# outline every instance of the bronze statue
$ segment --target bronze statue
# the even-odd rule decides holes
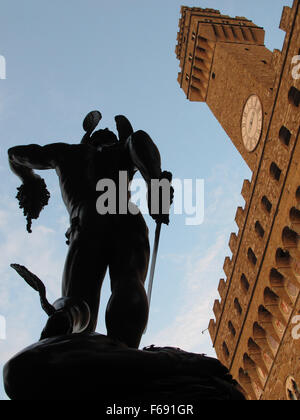
[[[96,110],[87,115],[83,124],[86,133],[80,144],[53,143],[43,147],[36,145],[12,147],[8,152],[11,170],[23,181],[17,197],[27,219],[27,230],[31,232],[32,219],[38,218],[41,211],[48,202],[50,195],[42,178],[33,172],[36,170],[54,169],[58,175],[63,199],[70,216],[71,226],[67,233],[69,250],[65,265],[62,288],[62,296],[48,311],[49,319],[40,339],[72,333],[94,332],[97,324],[101,287],[108,268],[109,270],[112,294],[106,310],[106,323],[108,336],[121,342],[132,348],[138,348],[144,330],[147,324],[149,308],[144,286],[148,269],[150,249],[148,238],[148,229],[141,212],[132,213],[100,214],[96,209],[96,202],[99,194],[96,190],[97,182],[102,179],[110,179],[119,187],[119,171],[127,173],[127,189],[136,172],[140,171],[148,186],[149,212],[157,223],[169,224],[169,215],[161,211],[153,213],[151,203],[151,180],[170,179],[170,173],[161,171],[161,158],[158,149],[147,133],[143,131],[134,131],[129,121],[123,116],[115,117],[118,137],[108,129],[93,132],[101,119],[101,114]],[[39,279],[30,282],[31,273],[23,267],[13,266],[35,289],[40,291],[39,287],[34,286]],[[173,189],[169,188],[169,206],[173,198]],[[130,206],[130,194],[125,195],[126,206]],[[121,199],[117,193],[117,200]]]
[[[86,132],[80,145],[58,143],[42,147],[37,145],[15,147],[9,150],[10,167],[23,181],[17,196],[27,219],[27,230],[31,232],[32,220],[38,218],[41,211],[48,202],[50,195],[42,178],[34,173],[35,169],[55,169],[59,177],[63,198],[70,215],[71,226],[67,233],[69,249],[63,277],[62,297],[52,305],[47,301],[45,286],[39,278],[22,266],[15,264],[11,266],[39,293],[42,306],[49,318],[40,340],[17,354],[6,363],[3,370],[4,387],[11,400],[97,400],[97,404],[108,412],[110,407],[118,403],[139,407],[139,411],[147,412],[151,404],[168,404],[175,408],[185,404],[194,412],[201,409],[199,402],[205,400],[244,400],[243,396],[228,371],[218,360],[173,348],[150,347],[142,350],[138,349],[148,318],[149,307],[144,287],[149,261],[148,229],[142,215],[130,201],[128,186],[138,169],[148,185],[148,201],[149,211],[157,225],[150,280],[153,275],[161,223],[169,224],[169,211],[174,192],[170,184],[172,174],[161,171],[161,160],[159,152],[149,135],[142,131],[134,132],[130,123],[124,116],[117,116],[116,121],[119,138],[109,129],[93,132],[102,117],[98,111],[92,111],[86,118],[83,125]],[[100,190],[103,203],[107,198],[107,192],[98,188],[98,180],[110,180],[122,191],[120,173],[126,173],[125,191],[116,196],[118,212],[101,212],[97,206]],[[99,307],[101,286],[108,267],[110,275],[112,294],[106,311],[107,336],[95,333]],[[167,190],[162,185],[155,191],[153,180],[166,180]]]

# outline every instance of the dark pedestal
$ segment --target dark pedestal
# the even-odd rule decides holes
[[[82,334],[65,336],[44,340],[29,347],[19,353],[7,363],[4,369],[4,383],[7,394],[13,400],[96,400],[98,404],[107,405],[117,403],[145,404],[150,403],[195,404],[202,400],[244,400],[243,395],[239,392],[227,370],[218,360],[172,348],[150,348],[142,350],[129,349],[125,346],[102,335],[96,334]]]

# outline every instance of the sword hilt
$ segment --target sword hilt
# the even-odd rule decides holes
[[[173,187],[171,185],[173,177],[172,173],[167,171],[163,171],[161,175],[160,180],[166,179],[170,184],[170,195],[171,193],[170,202],[170,208],[171,206],[173,201],[174,191]],[[168,214],[164,214],[160,215],[157,221],[157,223],[161,223],[164,224],[169,225],[170,221],[170,217],[169,212]],[[162,197],[160,197],[160,201],[162,205]]]

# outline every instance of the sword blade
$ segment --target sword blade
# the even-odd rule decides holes
[[[148,297],[148,303],[150,309],[153,286],[153,283],[155,270],[158,252],[159,243],[161,230],[162,223],[157,223],[155,234],[154,246],[152,258],[150,274],[148,286],[148,291],[147,295]],[[147,331],[147,325],[143,334],[145,335]]]
[[[154,276],[157,259],[159,243],[162,223],[157,223],[155,235],[154,247],[153,252],[149,281],[148,288],[148,298],[149,308],[150,306],[151,301],[153,286]]]

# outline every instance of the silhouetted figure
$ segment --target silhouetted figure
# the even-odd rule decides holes
[[[148,229],[141,213],[113,214],[100,215],[96,210],[96,202],[99,197],[96,186],[100,179],[112,179],[117,187],[117,209],[119,208],[118,193],[120,170],[128,174],[127,189],[135,174],[139,169],[151,192],[151,179],[164,179],[159,151],[149,136],[143,131],[134,132],[128,120],[123,116],[115,117],[119,138],[107,129],[91,133],[101,118],[101,113],[94,112],[88,115],[83,125],[87,133],[79,145],[56,143],[42,147],[38,145],[21,146],[12,148],[8,151],[11,169],[24,182],[19,191],[18,198],[28,222],[27,229],[31,232],[31,220],[39,216],[41,210],[48,202],[49,194],[42,178],[35,174],[33,170],[55,169],[59,179],[63,199],[69,213],[71,226],[67,233],[69,250],[65,265],[62,288],[62,298],[54,303],[55,311],[50,317],[40,339],[69,333],[94,332],[97,324],[101,287],[108,268],[109,270],[112,294],[106,310],[106,323],[108,336],[124,343],[131,347],[138,348],[144,330],[147,324],[149,308],[144,286],[148,268],[150,250],[148,238]],[[156,222],[168,223],[168,215],[151,213],[151,200],[149,200],[150,214]],[[131,198],[129,193],[125,199],[127,206]]]
[[[203,409],[198,401],[213,400],[245,400],[226,367],[217,360],[173,348],[152,346],[143,350],[137,349],[146,326],[148,317],[148,302],[144,287],[149,261],[148,229],[140,212],[130,201],[128,186],[137,170],[141,172],[148,186],[148,203],[151,216],[158,223],[156,232],[160,233],[161,223],[169,223],[169,206],[173,199],[173,190],[170,186],[171,173],[162,172],[160,154],[150,137],[143,131],[134,132],[128,120],[122,116],[115,117],[120,140],[109,130],[100,130],[92,134],[102,115],[95,110],[87,116],[84,122],[85,135],[80,145],[54,144],[43,147],[35,145],[16,147],[9,150],[10,167],[23,181],[17,196],[27,219],[27,231],[31,231],[32,220],[38,218],[41,211],[48,202],[50,195],[42,178],[34,174],[35,169],[55,169],[59,177],[63,198],[70,215],[71,226],[67,233],[69,249],[64,272],[62,297],[51,306],[46,297],[46,290],[42,281],[25,267],[17,264],[11,265],[28,284],[39,293],[42,307],[49,317],[40,341],[19,352],[5,364],[3,371],[4,386],[8,396],[13,400],[56,400],[97,400],[99,406],[108,409],[118,401],[123,406],[135,406],[137,401],[149,408],[153,401],[171,407],[189,407]],[[107,268],[110,273],[112,294],[107,308],[106,319],[108,337],[94,332],[97,322],[101,287]],[[99,180],[111,180],[118,187],[125,181],[119,177],[120,171],[127,174],[125,189],[117,188],[116,209],[123,210],[113,214],[102,214],[98,204],[100,191],[103,205],[109,197],[99,186]],[[151,180],[168,180],[166,196],[152,197],[153,187]],[[125,206],[131,207],[132,212],[123,213]],[[154,243],[158,244],[158,234]]]

